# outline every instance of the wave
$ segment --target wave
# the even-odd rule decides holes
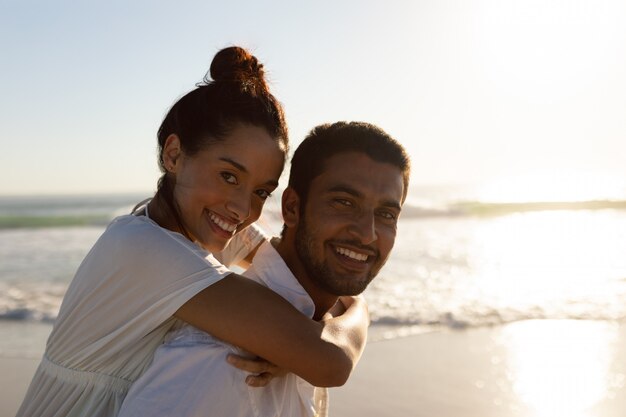
[[[410,313],[411,317],[393,316],[376,316],[376,305],[370,304],[370,310],[372,314],[371,323],[373,327],[395,331],[405,331],[412,328],[421,332],[427,329],[449,329],[458,330],[470,328],[497,326],[525,320],[550,320],[559,319],[582,320],[595,320],[621,322],[626,321],[626,315],[606,310],[569,311],[565,310],[557,311],[549,311],[538,308],[522,311],[507,309],[479,314],[477,312],[459,315],[451,312],[442,312],[434,317],[427,314],[422,317],[414,312]],[[0,320],[49,323],[53,323],[56,318],[56,309],[49,306],[37,306],[31,305],[0,309]]]
[[[36,196],[0,197],[0,229],[88,226],[105,226],[115,217],[121,214],[130,212],[131,208],[138,202],[144,199],[145,195],[128,194],[126,195],[96,195],[74,196]]]
[[[58,227],[83,226],[106,226],[112,219],[113,215],[77,215],[75,216],[0,216],[0,229],[27,228]]]
[[[447,217],[488,216],[498,216],[516,213],[543,211],[552,211],[565,210],[569,211],[578,210],[587,210],[591,211],[600,210],[626,210],[626,200],[589,200],[591,201],[537,202],[505,202],[463,201],[449,203],[440,207],[432,207],[407,204],[403,207],[402,216],[406,218]]]
[[[53,323],[57,316],[48,312],[41,311],[37,309],[25,308],[16,308],[14,309],[8,309],[0,313],[0,320],[21,321],[48,323]]]
[[[442,314],[438,319],[432,319],[422,320],[418,319],[408,320],[400,318],[389,318],[372,319],[369,339],[373,341],[384,340],[437,331],[448,330],[460,330],[500,326],[527,320],[576,320],[601,321],[617,323],[626,323],[626,316],[614,316],[610,314],[595,313],[583,314],[578,313],[546,314],[534,312],[521,312],[515,315],[499,315],[476,317],[458,317],[451,313]]]

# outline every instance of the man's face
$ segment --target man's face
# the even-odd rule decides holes
[[[392,164],[376,162],[361,152],[344,152],[327,159],[324,171],[311,182],[306,204],[296,229],[296,252],[311,279],[322,289],[334,295],[355,295],[362,292],[383,266],[394,244],[404,189],[402,171]]]

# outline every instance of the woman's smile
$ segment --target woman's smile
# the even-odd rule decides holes
[[[211,222],[218,227],[223,231],[231,236],[233,235],[239,223],[233,223],[226,220],[222,217],[213,212],[207,210],[208,215]]]

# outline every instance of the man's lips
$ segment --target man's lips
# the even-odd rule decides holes
[[[349,258],[353,260],[361,262],[365,262],[367,261],[369,256],[368,255],[364,253],[358,252],[342,247],[335,247],[335,251],[339,254]]]
[[[352,266],[364,266],[373,262],[378,257],[378,252],[371,248],[365,248],[360,245],[352,243],[352,244],[340,242],[336,242],[331,245],[334,252],[340,260]]]

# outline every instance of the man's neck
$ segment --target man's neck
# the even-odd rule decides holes
[[[321,289],[309,275],[303,265],[295,250],[295,245],[283,240],[281,240],[273,245],[295,277],[305,290],[314,302],[315,307],[314,320],[319,320],[335,305],[338,300],[338,296],[329,293]]]

